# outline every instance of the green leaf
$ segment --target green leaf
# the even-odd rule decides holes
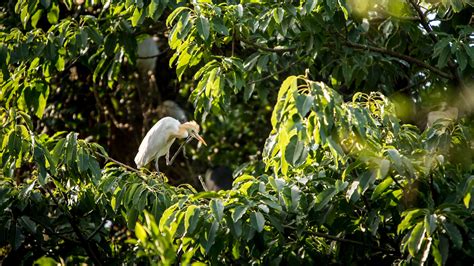
[[[199,34],[201,38],[205,41],[209,38],[210,30],[210,26],[209,21],[206,17],[202,16],[199,16],[197,19],[197,29]]]
[[[212,213],[217,221],[221,221],[223,217],[224,206],[222,200],[218,199],[212,199],[210,203],[210,206]]]
[[[47,18],[49,23],[52,24],[57,24],[59,18],[59,14],[60,10],[58,6],[55,2],[53,2],[49,11],[47,14]]]
[[[380,161],[377,178],[378,179],[383,178],[381,179],[385,178],[388,173],[390,169],[390,161],[386,159],[385,159],[380,160]]]
[[[189,235],[193,233],[196,228],[199,221],[200,216],[200,209],[197,205],[192,205],[187,208],[185,215],[184,225],[185,227],[185,234]]]
[[[104,50],[107,55],[108,56],[112,56],[115,54],[115,50],[117,45],[117,39],[115,35],[114,34],[110,34],[105,37]],[[99,68],[99,65],[98,66]]]
[[[451,6],[453,8],[454,12],[460,12],[463,8],[463,1],[461,0],[450,0]]]
[[[88,159],[89,165],[88,167],[91,171],[92,177],[93,177],[92,181],[95,183],[93,184],[97,184],[101,177],[101,171],[99,163],[93,158],[89,156],[88,155]]]
[[[233,222],[238,222],[236,221],[240,220],[243,215],[247,211],[248,207],[249,206],[238,206],[233,210],[232,217]]]
[[[298,207],[300,198],[301,198],[301,190],[296,186],[292,186],[291,189],[291,194],[292,206],[295,210]]]
[[[164,231],[166,227],[168,227],[171,222],[175,219],[175,212],[178,206],[179,205],[175,204],[166,209],[160,219],[159,226],[160,231]]]
[[[250,215],[250,221],[253,228],[258,232],[262,232],[264,227],[265,221],[265,219],[263,215],[258,211],[254,212],[253,211]]]
[[[273,225],[280,233],[284,232],[284,229],[281,223],[277,218],[270,215],[268,217],[269,222],[270,220],[271,225]]]
[[[103,37],[101,33],[96,27],[90,26],[86,26],[84,29],[87,34],[95,43],[101,45],[103,41]]]
[[[380,195],[382,193],[393,183],[393,179],[390,177],[388,177],[376,186],[373,193],[372,192],[371,200],[377,199]]]
[[[423,210],[421,209],[413,209],[415,210],[406,211],[402,213],[402,218],[404,215],[404,218],[397,228],[397,233],[399,234],[403,231],[409,228],[414,224],[413,220],[422,215],[423,215]]]
[[[135,9],[130,19],[131,21],[132,26],[135,27],[143,21],[143,12],[144,10],[139,8],[135,8]]]
[[[427,231],[428,236],[432,236],[433,233],[436,229],[437,225],[436,221],[436,217],[435,214],[429,214],[431,215],[426,215],[424,221],[424,225]]]
[[[316,6],[318,2],[318,0],[307,0],[304,5],[304,9],[308,15],[309,14],[314,10],[314,9]]]
[[[287,146],[286,147],[284,154],[285,156],[285,160],[292,165],[292,166],[297,167],[303,164],[306,160],[308,153],[308,148],[302,141],[301,142],[295,134],[290,140]]]
[[[179,7],[173,10],[173,12],[169,15],[168,16],[166,20],[166,24],[169,28],[170,27],[178,15],[182,12],[187,9],[189,9],[190,8],[186,7],[182,6],[184,7]]]
[[[444,226],[450,238],[453,243],[455,248],[459,249],[462,248],[463,242],[462,236],[460,232],[456,226],[450,223],[444,223]]]
[[[34,261],[34,265],[47,266],[56,266],[61,264],[53,259],[54,258],[44,256]]]
[[[318,211],[323,209],[329,202],[334,196],[336,193],[337,192],[335,188],[331,187],[332,188],[328,188],[323,191],[316,196],[315,202],[317,205],[315,209],[315,211]]]
[[[395,168],[396,168],[397,172],[401,174],[404,173],[402,161],[402,159],[398,150],[394,149],[388,149],[387,152],[389,156],[392,161]]]
[[[83,173],[84,172],[88,170],[89,166],[88,159],[89,159],[87,154],[85,152],[83,148],[79,148],[78,153],[78,168],[79,172]]]
[[[213,245],[214,245],[217,231],[219,227],[219,223],[216,221],[214,221],[209,229],[205,245],[205,249],[206,253],[209,253],[210,250]]]
[[[314,97],[310,95],[302,95],[298,94],[298,95],[295,100],[296,100],[296,105],[298,112],[300,115],[300,116],[304,118],[311,109],[312,105],[314,101]]]
[[[129,228],[133,228],[136,223],[138,216],[138,211],[135,209],[129,209],[127,213],[127,224]]]
[[[273,10],[273,17],[276,23],[279,24],[282,22],[284,14],[284,9],[280,7],[279,7]]]
[[[24,215],[20,217],[20,221],[23,227],[27,229],[30,233],[35,234],[36,234],[36,224],[32,219],[27,216]]]
[[[21,8],[20,18],[24,29],[25,28],[26,28],[28,22],[30,18],[30,13],[28,11],[28,5],[24,5],[22,9]]]
[[[41,17],[43,10],[37,10],[31,18],[31,24],[33,28],[36,28],[38,22]]]
[[[414,227],[411,233],[407,243],[409,252],[412,256],[416,256],[422,245],[422,244],[426,230],[425,231],[424,223],[420,222]]]
[[[147,239],[147,234],[145,230],[141,224],[137,222],[135,226],[135,234],[139,240],[143,243],[145,243]]]
[[[229,35],[229,31],[227,27],[223,24],[223,21],[219,18],[214,18],[212,21],[212,27],[214,31],[222,35],[227,36]]]

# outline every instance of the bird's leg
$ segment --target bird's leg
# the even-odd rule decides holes
[[[160,174],[158,160],[158,158],[156,158],[155,163],[155,167],[158,174]]]
[[[170,157],[167,157],[167,165],[171,165],[174,161],[176,157],[180,151],[184,146],[185,145],[191,141],[192,139],[192,138],[190,135],[182,145],[181,143],[181,145],[171,159],[172,160],[168,160],[168,159]],[[169,156],[169,155],[169,151],[167,155],[168,156]]]
[[[183,154],[184,158],[188,159],[187,155],[186,154],[186,149],[187,148],[183,147]]]
[[[165,156],[166,160],[166,165],[170,165],[172,162],[170,162],[169,155],[170,157],[170,152],[169,149]]]

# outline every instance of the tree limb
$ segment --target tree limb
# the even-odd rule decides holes
[[[359,50],[366,50],[375,52],[392,56],[393,57],[398,58],[410,63],[415,64],[421,67],[432,71],[442,77],[451,80],[455,78],[453,76],[441,70],[416,58],[409,56],[390,50],[383,48],[365,45],[360,44],[351,42],[347,40],[343,45]]]
[[[100,230],[105,224],[107,220],[107,217],[105,217],[104,219],[103,217],[101,224],[98,226],[97,227],[87,238],[88,241],[90,241]]]
[[[94,153],[99,156],[108,161],[111,161],[127,169],[136,173],[142,173],[139,170],[125,164],[108,156],[102,154],[98,152]]]
[[[429,36],[435,43],[438,41],[436,36],[433,33],[433,31],[431,27],[428,23],[425,16],[420,8],[417,3],[416,4],[414,0],[409,0],[410,3],[414,8],[418,15],[418,16],[423,28],[426,30]]]
[[[269,52],[275,52],[279,53],[295,51],[296,49],[295,47],[283,48],[272,48],[264,46],[243,38],[239,38],[239,40],[246,44],[258,49],[261,50]]]
[[[418,14],[420,22],[423,28],[427,31],[428,35],[432,40],[435,43],[439,42],[437,37],[434,33],[430,25],[429,24],[425,14],[422,11],[420,7],[415,1],[416,0],[409,0],[410,3]],[[458,68],[458,64],[455,63],[452,59],[453,58],[449,58],[448,63],[449,68],[453,75],[453,78],[458,84],[461,88],[462,91],[466,91],[467,89],[465,85],[460,72]]]
[[[344,243],[348,243],[371,248],[377,250],[392,254],[397,254],[399,253],[395,250],[386,249],[375,246],[369,245],[365,243],[358,241],[342,238],[335,236],[319,232],[311,232],[316,236]]]
[[[82,245],[86,252],[96,265],[102,265],[102,262],[98,257],[96,253],[97,250],[94,250],[91,246],[89,242],[84,236],[80,230],[76,223],[77,219],[68,209],[61,205],[60,205],[58,201],[52,192],[47,186],[43,186],[43,187],[48,193],[58,208],[62,209],[62,210],[66,215],[66,217],[72,228],[74,232],[79,239],[79,241]],[[67,202],[68,200],[64,193],[61,191],[62,194],[66,201]]]
[[[270,74],[266,76],[256,80],[249,82],[248,85],[250,85],[266,80],[282,73],[286,71],[301,61],[301,59],[300,59],[293,62],[286,67],[276,72]]]
[[[170,48],[168,47],[166,47],[163,51],[158,53],[159,54],[148,56],[138,56],[135,58],[140,59],[149,59],[158,57],[168,52]]]

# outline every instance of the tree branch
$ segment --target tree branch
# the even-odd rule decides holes
[[[166,53],[167,53],[170,48],[169,47],[165,47],[167,48],[165,49],[161,52],[157,53],[159,54],[148,56],[138,56],[135,58],[140,59],[149,59],[158,57]]]
[[[79,239],[79,241],[82,245],[86,252],[96,265],[102,265],[102,264],[101,260],[97,257],[97,255],[95,251],[91,246],[82,233],[76,223],[77,219],[68,209],[61,205],[60,205],[58,201],[52,192],[47,186],[43,186],[43,187],[48,193],[58,208],[62,209],[62,210],[66,215],[67,219],[69,222],[74,232]],[[61,191],[62,194],[66,201],[67,202],[67,198],[63,192]]]
[[[105,224],[107,220],[107,217],[103,218],[101,223],[87,238],[88,241],[90,241],[100,230]]]
[[[365,243],[358,241],[342,238],[335,236],[319,232],[311,232],[316,236],[344,243],[348,243],[357,245],[371,248],[377,250],[392,254],[397,254],[399,253],[395,250],[386,249],[375,246],[369,245]]]
[[[435,43],[438,41],[436,36],[433,33],[433,31],[431,27],[427,21],[426,18],[421,9],[415,2],[414,0],[409,0],[410,3],[414,8],[418,15],[418,16],[423,28],[426,30],[429,36]]]
[[[300,59],[293,62],[286,67],[274,73],[272,73],[266,76],[256,80],[249,82],[248,85],[250,85],[266,80],[282,73],[286,71],[296,64],[302,60]]]
[[[243,38],[239,38],[239,40],[246,44],[258,49],[261,50],[269,52],[275,52],[279,53],[295,51],[296,49],[295,47],[283,48],[272,48],[264,46]]]
[[[359,50],[366,50],[375,52],[392,56],[393,57],[401,59],[407,62],[415,64],[421,67],[432,71],[442,77],[450,80],[454,79],[454,77],[437,68],[418,59],[413,57],[409,56],[390,50],[383,48],[365,45],[360,44],[351,42],[347,40],[343,45]]]
[[[420,22],[423,28],[427,31],[428,35],[432,40],[435,44],[436,43],[438,42],[438,38],[437,38],[428,22],[428,21],[425,15],[422,11],[420,7],[415,1],[416,0],[409,0],[410,3],[418,14]],[[454,79],[458,84],[461,88],[462,91],[466,91],[467,89],[465,85],[460,72],[458,68],[458,64],[455,63],[452,59],[453,58],[449,58],[448,63],[449,68],[453,75],[454,75],[452,79]]]
[[[98,152],[95,152],[95,154],[101,157],[107,161],[111,161],[127,169],[136,173],[142,173],[139,170],[125,164],[108,156],[102,154]]]

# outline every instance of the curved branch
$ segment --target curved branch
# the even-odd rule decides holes
[[[365,45],[360,44],[347,41],[343,45],[359,50],[366,50],[375,52],[392,56],[393,57],[401,59],[407,62],[415,64],[421,67],[432,71],[442,77],[450,80],[454,79],[454,77],[440,69],[435,67],[420,60],[416,58],[409,56],[390,50],[383,48]]]

